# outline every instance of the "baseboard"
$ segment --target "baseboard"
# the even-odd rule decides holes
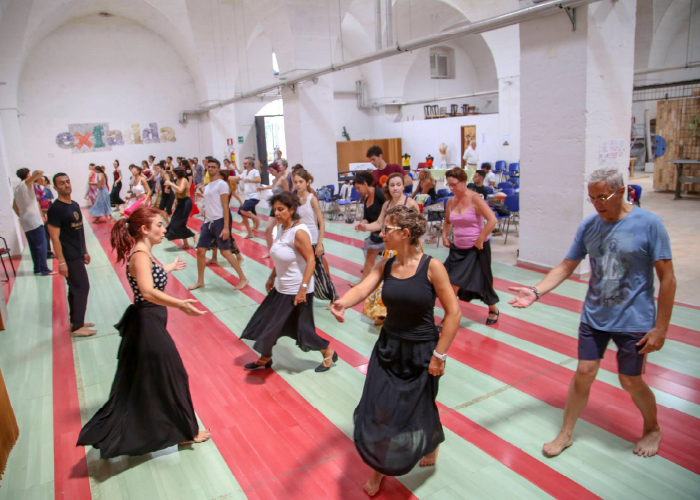
[[[552,267],[539,264],[531,262],[518,258],[515,266],[527,269],[546,274],[552,269]],[[575,271],[571,276],[571,278],[586,282],[590,279],[590,272],[581,273]]]

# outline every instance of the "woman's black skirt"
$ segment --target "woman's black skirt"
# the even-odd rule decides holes
[[[490,242],[486,241],[483,246],[483,250],[479,250],[475,247],[467,249],[458,249],[452,243],[447,260],[444,262],[451,284],[459,287],[458,298],[463,301],[469,302],[475,299],[479,299],[487,305],[493,305],[499,302],[499,298],[493,288],[493,277],[491,269],[491,255]]]
[[[188,376],[176,346],[166,329],[167,317],[167,308],[147,302],[129,306],[117,326],[122,338],[118,353],[118,365],[108,401],[81,430],[77,445],[90,445],[100,450],[101,458],[111,458],[124,455],[137,456],[153,452],[184,442],[191,441],[198,433],[198,423],[196,419],[189,389]]]
[[[316,334],[313,312],[313,293],[306,294],[306,302],[294,306],[295,295],[283,295],[273,288],[256,311],[243,332],[241,339],[255,340],[254,349],[263,356],[272,357],[272,349],[282,335],[293,338],[302,351],[318,351],[326,349],[330,342]]]
[[[121,205],[125,203],[125,201],[121,199],[120,194],[122,184],[121,179],[114,184],[112,189],[110,193],[110,199],[111,205],[116,206]]]
[[[335,301],[339,299],[335,288],[331,278],[323,266],[323,258],[316,256],[316,264],[314,272],[314,289],[313,296],[321,300],[326,300]],[[315,256],[316,249],[316,245],[312,245]]]
[[[175,196],[173,192],[167,193],[163,190],[159,203],[158,208],[165,211],[168,215],[172,215],[172,207],[175,200]],[[191,207],[190,210],[191,212]]]
[[[364,462],[376,471],[389,476],[401,476],[411,471],[422,457],[431,453],[444,441],[444,435],[435,401],[438,393],[439,378],[429,374],[428,367],[438,339],[427,341],[408,341],[392,336],[383,329],[372,352],[361,400],[355,411],[354,441],[357,449]]]
[[[178,200],[178,203],[173,214],[165,236],[168,240],[192,238],[196,235],[187,227],[187,222],[193,206],[191,197],[187,197]]]

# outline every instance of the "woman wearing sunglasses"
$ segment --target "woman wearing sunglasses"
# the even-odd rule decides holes
[[[372,497],[378,492],[384,475],[397,476],[406,474],[418,464],[423,467],[435,465],[439,446],[444,437],[436,404],[439,376],[444,375],[447,352],[456,334],[461,314],[446,271],[442,263],[422,253],[416,244],[427,228],[427,223],[418,210],[400,205],[389,209],[380,233],[388,250],[395,251],[395,255],[376,264],[365,279],[332,305],[331,312],[339,322],[343,323],[345,310],[363,301],[383,282],[382,297],[387,309],[387,316],[370,358],[362,397],[355,411],[354,441],[362,460],[374,470],[363,489]],[[442,337],[438,332],[434,319],[434,307],[437,296],[445,311]]]

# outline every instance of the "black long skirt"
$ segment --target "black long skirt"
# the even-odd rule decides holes
[[[383,328],[372,352],[361,399],[354,413],[354,439],[356,447],[363,461],[373,469],[387,476],[401,476],[412,470],[422,457],[433,452],[445,440],[436,403],[439,378],[429,374],[428,367],[438,339],[420,342],[403,340],[389,335]]]
[[[478,298],[487,305],[494,305],[500,301],[493,287],[493,277],[491,269],[491,255],[490,242],[486,240],[481,251],[474,247],[467,249],[458,249],[452,244],[447,258],[444,264],[448,273],[451,284],[459,287],[458,298],[463,301],[470,302]]]
[[[121,179],[114,183],[113,187],[110,193],[110,201],[111,205],[116,206],[121,205],[125,203],[125,201],[121,199],[120,194],[122,184]]]
[[[100,451],[101,458],[111,458],[124,455],[137,456],[157,451],[183,442],[192,441],[199,431],[189,389],[188,376],[176,346],[166,329],[167,317],[167,308],[147,302],[140,305],[130,305],[117,326],[122,338],[118,353],[118,365],[108,401],[81,430],[77,444],[83,446],[91,445]]]
[[[326,300],[335,301],[339,299],[335,288],[331,278],[323,266],[323,258],[317,256],[315,257],[316,263],[314,274],[314,289],[313,296],[321,300]],[[312,245],[315,256],[316,245]]]
[[[306,294],[306,302],[294,306],[295,296],[282,294],[273,288],[256,311],[241,335],[241,339],[255,340],[254,349],[263,356],[271,358],[273,347],[281,337],[286,336],[294,339],[301,350],[306,352],[325,350],[330,342],[316,334],[313,312],[313,293]]]
[[[178,200],[178,202],[167,229],[165,237],[169,240],[178,239],[194,238],[195,234],[187,227],[187,222],[193,207],[192,200],[189,196]]]

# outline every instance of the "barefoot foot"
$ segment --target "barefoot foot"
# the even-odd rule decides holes
[[[265,254],[261,256],[263,257],[260,258],[264,259],[268,259],[270,258],[270,254],[268,253]]]
[[[93,330],[88,328],[84,326],[70,333],[74,337],[89,337],[95,335],[97,332],[97,330]]]
[[[437,459],[439,450],[439,446],[435,451],[423,457],[419,462],[419,466],[422,467],[426,467],[435,466]]]
[[[545,455],[549,457],[553,457],[557,456],[563,452],[566,448],[570,447],[573,443],[573,438],[569,435],[563,434],[559,434],[554,440],[550,442],[543,445],[543,451]]]
[[[243,278],[245,279],[240,280],[237,286],[235,286],[235,290],[241,290],[245,288],[249,284],[249,280],[247,278]]]
[[[218,263],[216,262],[218,261],[212,258],[208,260],[207,260],[205,265],[210,265]]]
[[[633,452],[638,456],[646,458],[651,457],[657,454],[660,445],[661,437],[661,429],[645,433],[641,439],[636,445]]]
[[[188,287],[188,290],[195,290],[199,288],[202,288],[206,285],[202,282],[198,282]]]
[[[364,486],[363,489],[369,497],[376,495],[378,492],[384,475],[381,474],[375,471],[374,470],[371,476]]]
[[[198,434],[192,441],[185,442],[177,444],[180,446],[185,446],[193,444],[206,442],[210,439],[211,435],[211,430],[201,430]]]

